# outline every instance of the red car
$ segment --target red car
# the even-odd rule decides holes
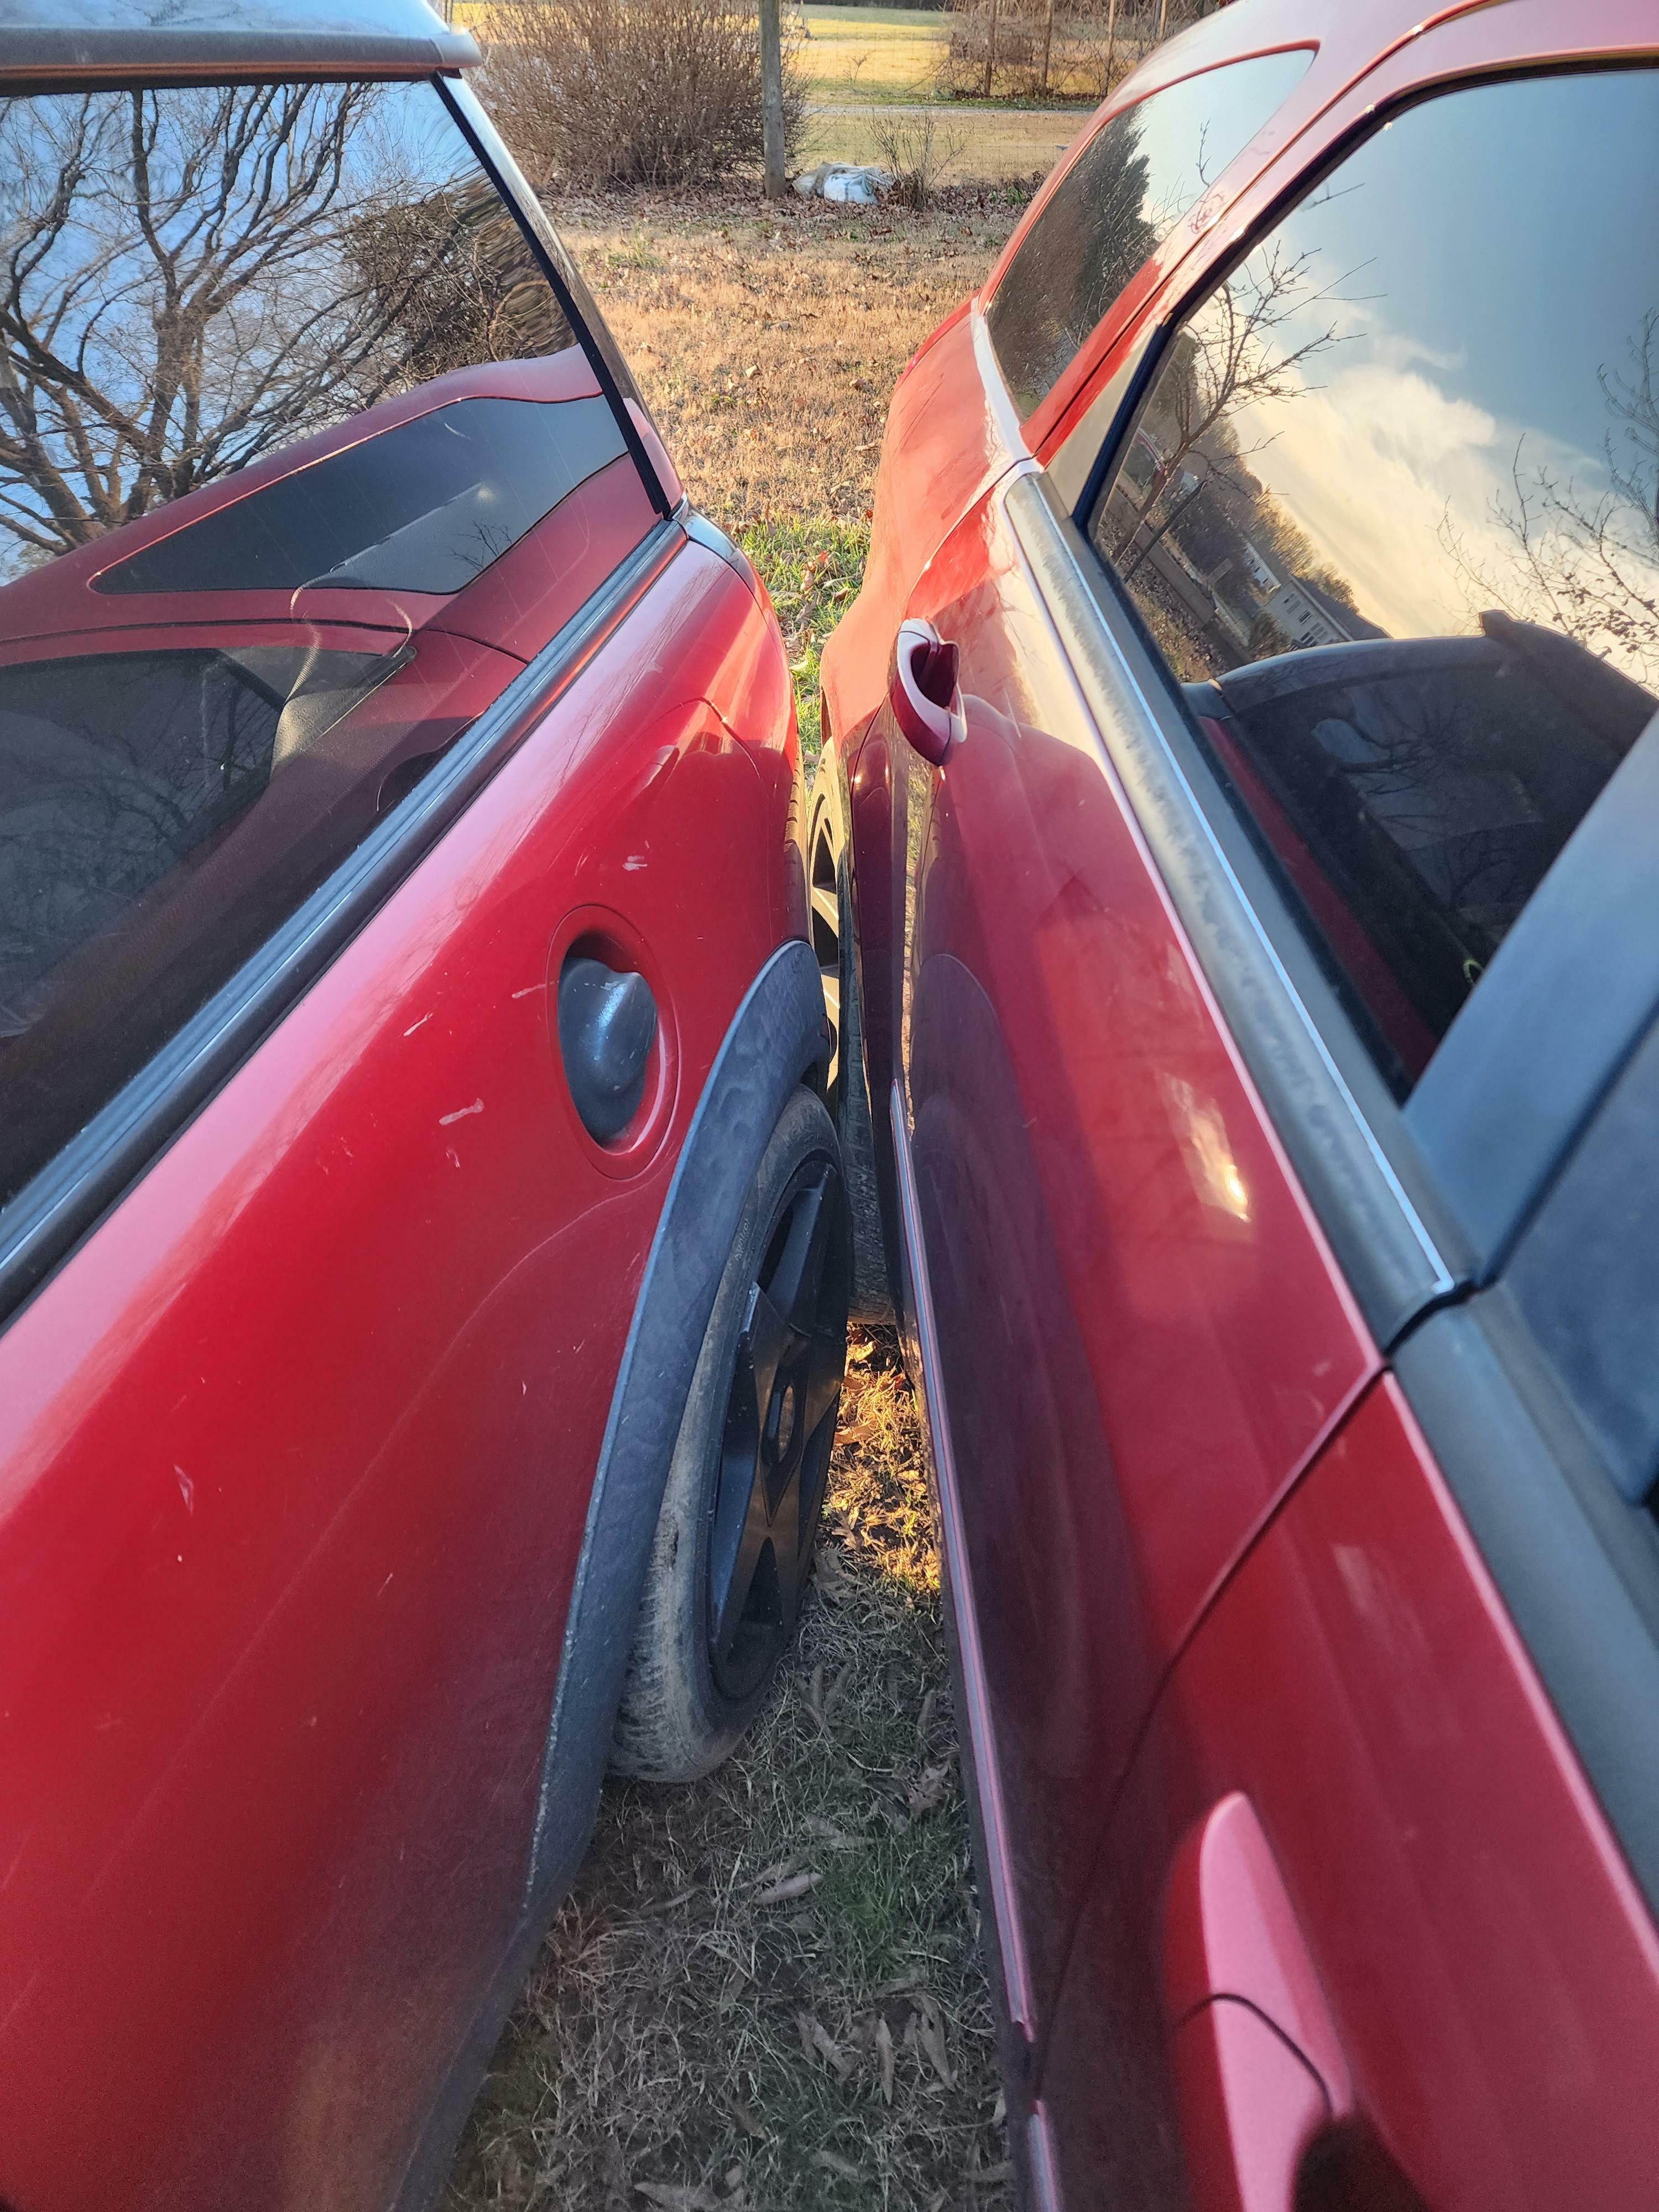
[[[1031,2202],[1050,2207],[1638,2212],[1659,2197],[1659,28],[1652,0],[1237,1],[1159,50],[1109,100],[1041,193],[985,287],[920,349],[893,400],[865,587],[823,656],[824,755],[811,817],[812,931],[839,1015],[837,1112],[854,1213],[856,1297],[896,1302],[932,1427],[1016,2134]]]
[[[429,2201],[529,1957],[585,1844],[603,1771],[693,1776],[727,1752],[764,1694],[794,1624],[834,1431],[851,1261],[837,1143],[824,1100],[830,1035],[807,930],[799,750],[781,633],[747,562],[694,513],[592,303],[460,76],[477,52],[416,0],[305,0],[282,16],[216,0],[18,0],[0,27],[5,244],[0,270],[0,2200],[15,2212],[409,2207]]]

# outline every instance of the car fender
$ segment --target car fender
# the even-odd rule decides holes
[[[393,2201],[397,2212],[414,2212],[434,2201],[495,2045],[592,1834],[672,1449],[714,1296],[746,1195],[779,1115],[799,1085],[821,1085],[829,1055],[829,1032],[816,958],[805,939],[789,939],[771,955],[744,994],[717,1053],[684,1140],[647,1258],[601,1445],[568,1613],[543,1765],[522,1913],[512,1942],[456,2056]]]

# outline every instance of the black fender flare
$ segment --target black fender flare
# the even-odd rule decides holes
[[[568,1613],[538,1795],[526,1903],[532,1907],[562,1891],[577,1868],[592,1828],[672,1452],[718,1285],[746,1197],[773,1130],[793,1091],[828,1066],[829,1032],[817,962],[808,943],[797,939],[775,951],[746,992],[715,1058],[681,1151],[647,1260],[601,1446]]]

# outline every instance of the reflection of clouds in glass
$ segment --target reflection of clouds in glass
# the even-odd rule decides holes
[[[1553,484],[1571,513],[1586,517],[1607,509],[1619,535],[1626,575],[1638,587],[1659,599],[1659,549],[1642,517],[1612,495],[1604,459],[1558,447],[1536,429],[1499,422],[1475,402],[1450,390],[1403,356],[1395,363],[1377,359],[1334,370],[1321,386],[1305,386],[1273,412],[1273,441],[1253,463],[1275,497],[1334,569],[1350,581],[1362,610],[1392,635],[1455,635],[1477,631],[1480,612],[1495,605],[1524,618],[1559,623],[1560,610],[1548,602],[1563,592],[1584,603],[1596,589],[1582,532],[1544,511],[1539,488]],[[1628,630],[1582,639],[1639,680],[1652,681],[1659,625],[1644,640]],[[1522,493],[1533,512],[1530,558],[1518,525]]]

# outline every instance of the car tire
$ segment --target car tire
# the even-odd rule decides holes
[[[611,1770],[637,1778],[682,1782],[704,1777],[731,1753],[763,1703],[793,1635],[808,1577],[828,1471],[843,1370],[852,1256],[840,1145],[829,1111],[805,1089],[793,1094],[775,1126],[747,1197],[715,1296],[673,1450],[612,1747]]]

